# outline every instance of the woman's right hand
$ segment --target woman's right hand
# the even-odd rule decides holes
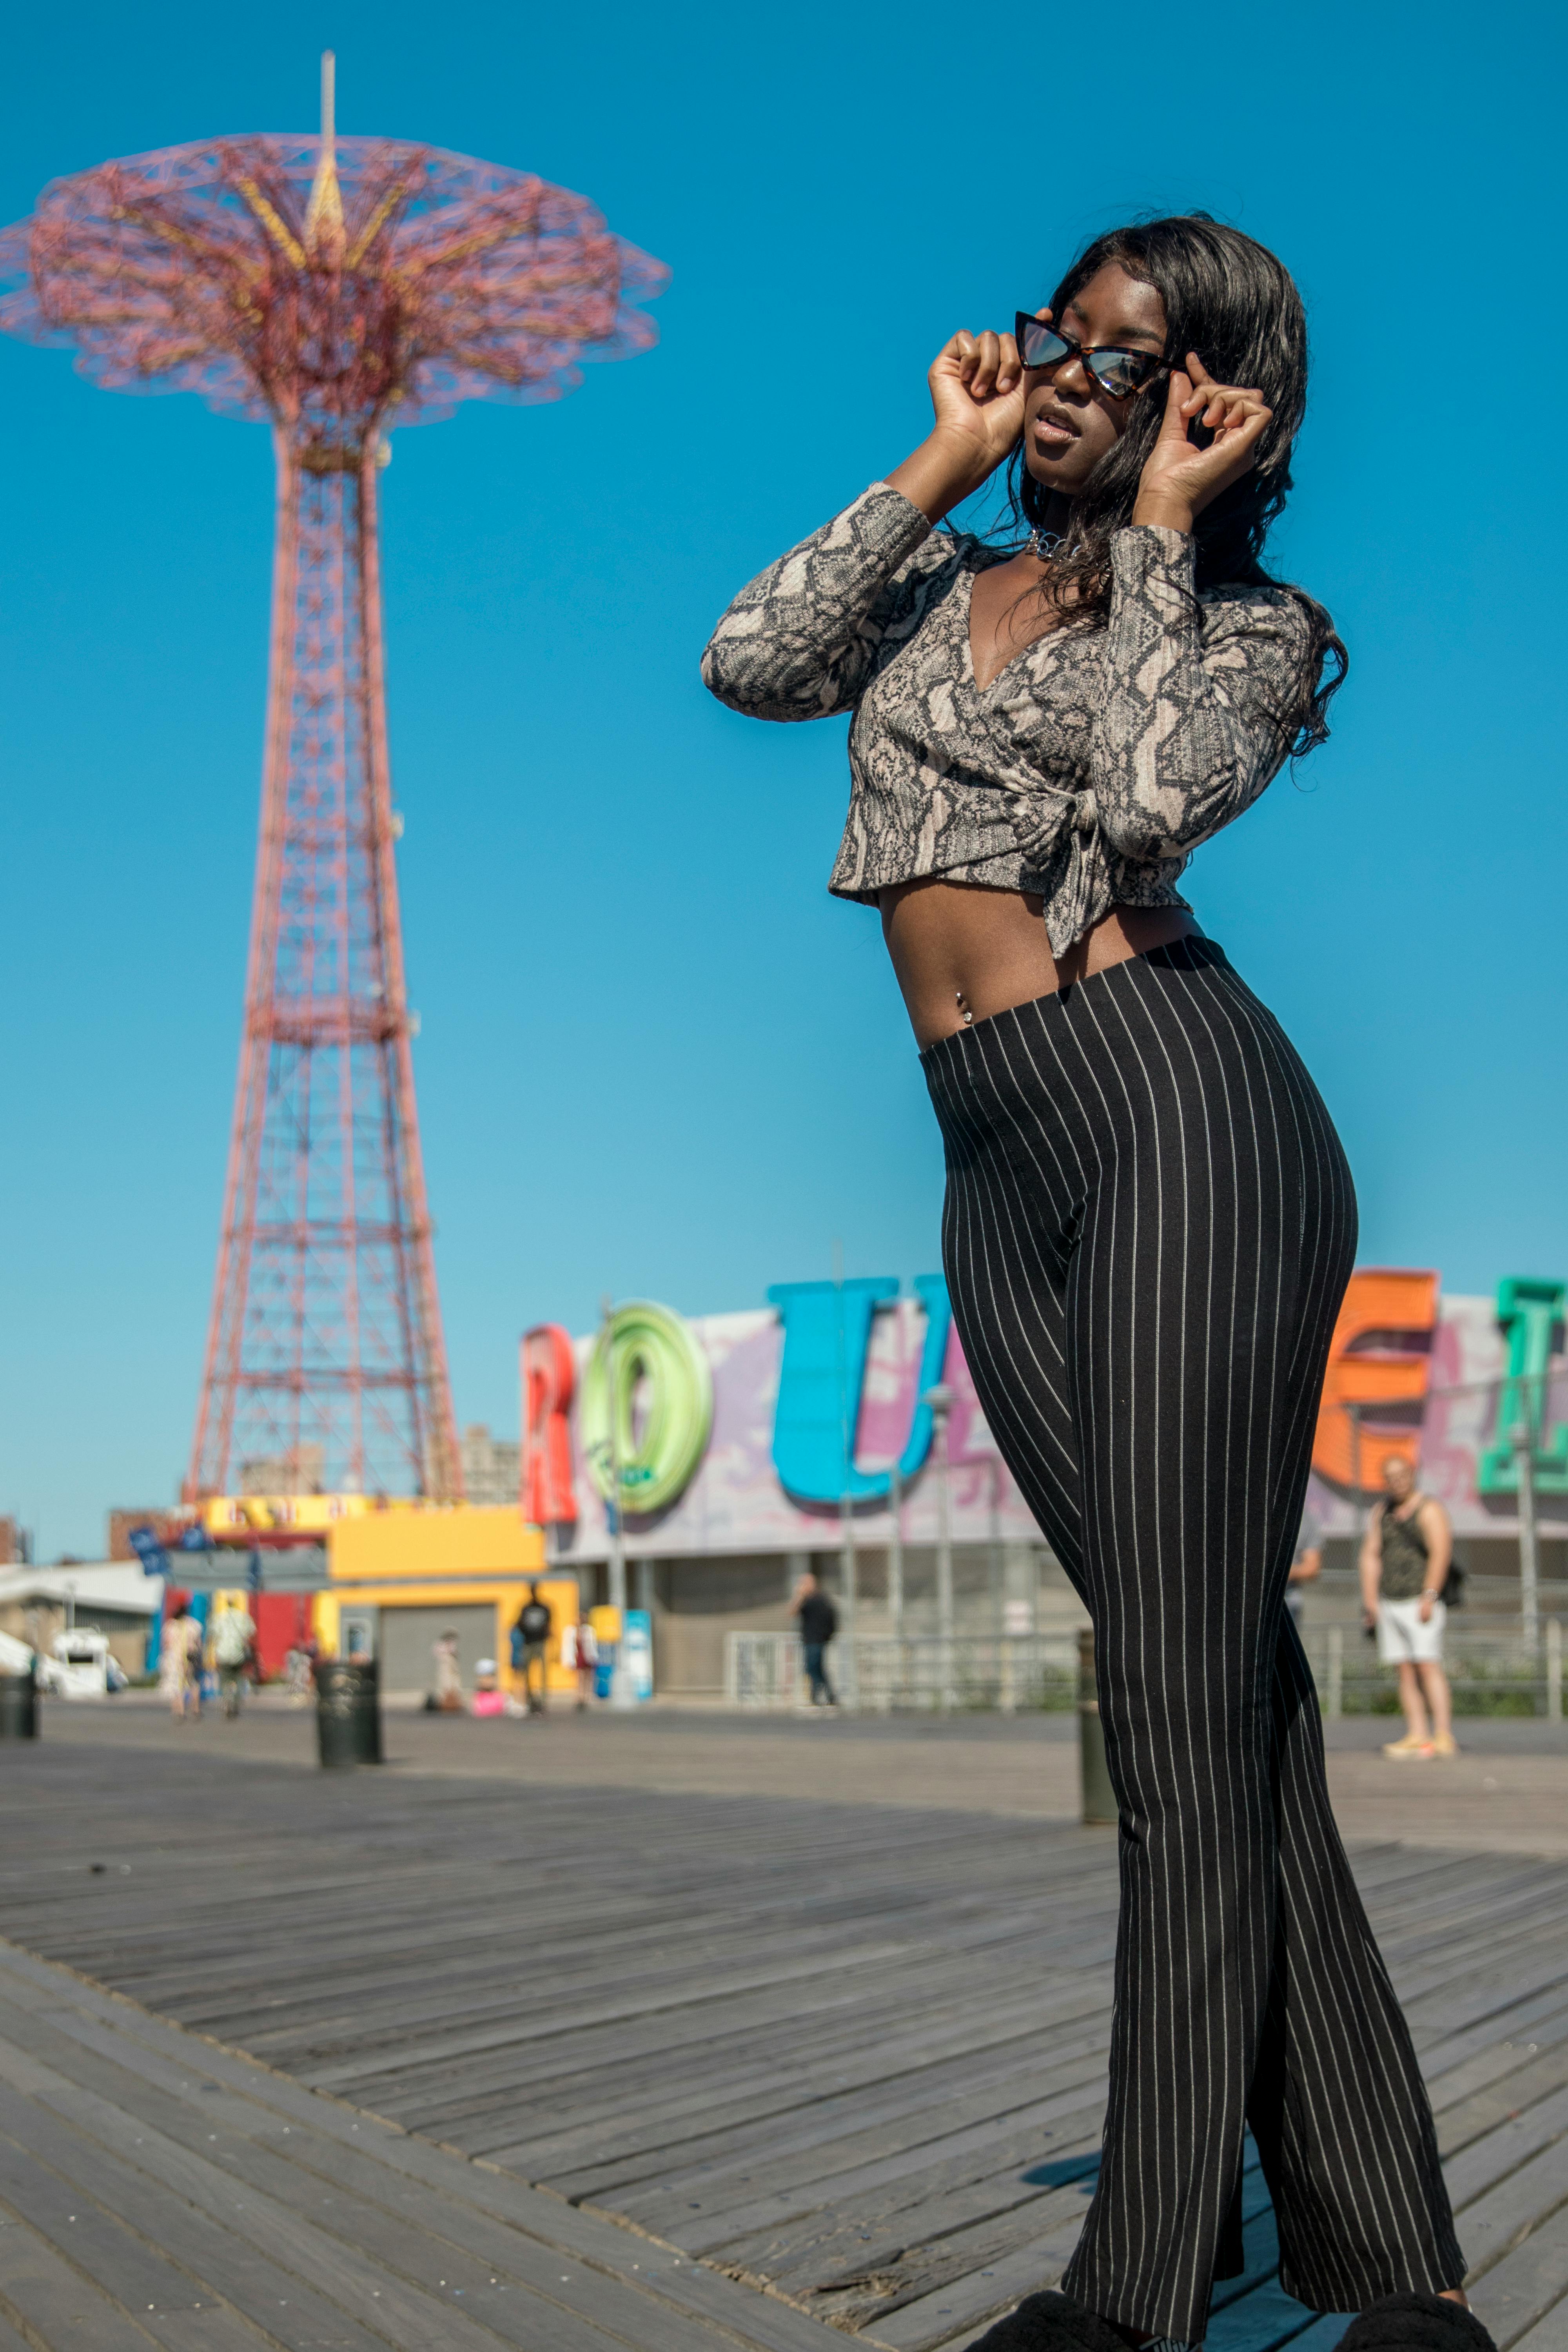
[[[977,336],[963,329],[952,337],[927,372],[935,420],[929,439],[887,479],[924,511],[934,526],[951,508],[979,488],[1013,450],[1022,434],[1024,416],[1024,373],[1014,336],[985,331]]]
[[[1021,434],[1024,421],[1024,373],[1015,336],[984,330],[979,336],[961,329],[951,338],[927,372],[938,436],[951,440],[955,452],[984,470],[977,477],[982,481],[1010,455]]]

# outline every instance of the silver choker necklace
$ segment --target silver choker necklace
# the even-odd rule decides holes
[[[1058,555],[1070,552],[1066,541],[1060,534],[1047,532],[1037,529],[1030,531],[1026,545],[1026,552],[1043,563],[1048,563]]]

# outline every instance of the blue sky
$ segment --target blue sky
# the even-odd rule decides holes
[[[48,178],[106,158],[224,131],[310,127],[321,47],[339,52],[339,122],[531,168],[595,198],[617,230],[672,267],[654,354],[601,370],[556,407],[480,407],[399,436],[384,487],[391,724],[422,1121],[458,1419],[516,1424],[515,1339],[542,1316],[582,1328],[605,1289],[700,1311],[760,1304],[767,1283],[826,1274],[838,1236],[849,1273],[912,1275],[936,1265],[941,1155],[875,918],[825,896],[846,793],[843,724],[764,730],[708,701],[695,665],[714,616],[744,579],[900,458],[925,429],[924,365],[947,333],[1036,304],[1086,236],[1134,211],[1205,205],[1278,248],[1308,297],[1316,357],[1311,411],[1274,559],[1331,607],[1353,656],[1331,743],[1198,859],[1188,884],[1201,918],[1299,1041],[1344,1133],[1361,1189],[1363,1262],[1436,1265],[1456,1290],[1568,1267],[1562,718],[1561,15],[1539,6],[1274,9],[1238,19],[1146,5],[989,15],[908,4],[564,10],[291,5],[256,13],[85,1],[68,35],[33,10],[8,35],[0,219],[23,215]],[[272,483],[268,436],[179,398],[136,400],[90,390],[62,354],[1,341],[0,783],[5,866],[0,1507],[19,1507],[45,1550],[97,1551],[107,1504],[173,1497],[189,1444],[211,1279],[237,1036],[258,792]]]

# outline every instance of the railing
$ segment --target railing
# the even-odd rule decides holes
[[[1456,1630],[1451,1618],[1443,1636],[1444,1661],[1457,1716],[1494,1715],[1542,1716],[1559,1722],[1563,1717],[1563,1626],[1556,1618],[1545,1622],[1537,1641],[1477,1630]],[[1397,1711],[1395,1669],[1381,1664],[1373,1640],[1363,1638],[1359,1628],[1332,1625],[1305,1633],[1304,1641],[1325,1717]]]
[[[871,1713],[1060,1710],[1076,1704],[1078,1653],[1071,1635],[1030,1634],[997,1636],[843,1637],[830,1645],[826,1661],[838,1700],[849,1710]],[[1560,1619],[1544,1623],[1540,1642],[1448,1626],[1444,1638],[1445,1660],[1458,1715],[1515,1715],[1563,1719],[1563,1630]],[[1333,1625],[1307,1632],[1305,1643],[1325,1717],[1396,1711],[1396,1676],[1356,1628]],[[788,1712],[810,1704],[799,1639],[793,1633],[730,1632],[726,1637],[725,1691],[730,1705],[747,1709]]]
[[[839,1637],[827,1651],[827,1669],[841,1704],[856,1711],[879,1713],[1066,1709],[1077,1703],[1077,1648],[1072,1635],[1026,1634],[992,1636]],[[799,1640],[794,1633],[731,1632],[726,1637],[726,1697],[738,1707],[787,1711],[810,1705]]]

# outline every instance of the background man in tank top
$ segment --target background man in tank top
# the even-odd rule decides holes
[[[1441,1596],[1452,1557],[1452,1530],[1442,1505],[1418,1492],[1411,1468],[1402,1456],[1391,1455],[1382,1466],[1386,1494],[1374,1508],[1363,1546],[1360,1565],[1363,1605],[1369,1625],[1376,1626],[1380,1659],[1397,1667],[1400,1702],[1405,1723],[1405,1737],[1384,1746],[1384,1754],[1402,1760],[1452,1757],[1458,1752],[1452,1732],[1450,1692],[1442,1662],[1442,1637],[1447,1611]]]

